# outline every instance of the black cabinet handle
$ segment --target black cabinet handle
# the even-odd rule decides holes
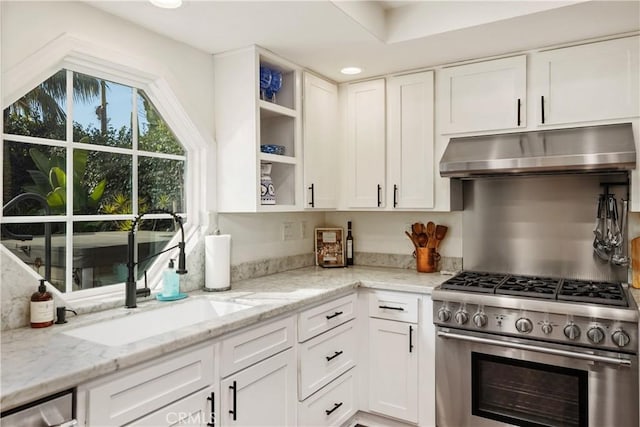
[[[344,353],[342,352],[344,351],[337,351],[331,356],[326,356],[326,360],[329,361],[330,361],[339,356]]]
[[[333,312],[335,313],[331,315],[326,315],[326,319],[329,320],[338,316],[344,313],[341,311],[337,312]]]
[[[519,97],[517,100],[517,126],[519,127],[521,124],[521,100]]]
[[[541,96],[541,121],[543,125],[545,122],[545,115],[544,100],[544,96]]]
[[[308,188],[310,191],[311,189],[311,200],[308,204],[312,207],[315,207],[314,196],[314,184],[312,183]]]
[[[229,387],[233,392],[232,400],[233,398],[232,410],[229,410],[229,414],[233,414],[233,421],[237,420],[237,385],[236,381],[233,381],[233,385],[229,386]]]
[[[380,305],[379,308],[382,309],[395,310],[400,311],[404,311],[404,308],[400,307],[395,307],[383,305]]]
[[[325,410],[325,412],[327,416],[334,412],[336,410],[343,405],[343,402],[339,402],[341,403],[335,403],[333,408],[329,410]]]
[[[209,397],[207,397],[207,400],[211,402],[211,404],[210,421],[205,425],[208,427],[215,427],[215,402],[214,397],[215,399],[215,394],[213,391]]]
[[[381,207],[381,189],[382,189],[381,185],[378,184],[377,187],[377,206],[380,207]]]
[[[397,202],[397,195],[398,187],[395,183],[394,185],[393,192],[393,206],[394,208],[397,207],[398,203]]]
[[[413,347],[412,337],[413,333],[413,328],[410,324],[409,329],[409,353],[411,353],[413,349],[414,345]]]

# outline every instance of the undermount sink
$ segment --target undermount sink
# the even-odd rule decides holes
[[[64,334],[108,346],[117,346],[131,343],[202,322],[212,320],[253,306],[230,302],[210,300],[204,297],[181,302],[139,313],[131,314],[111,320],[76,328],[62,333]]]

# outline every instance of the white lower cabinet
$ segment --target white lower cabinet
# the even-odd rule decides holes
[[[369,318],[369,338],[370,342],[369,355],[369,406],[371,411],[379,413],[415,423],[418,421],[418,347],[417,342],[418,332],[416,324]]]
[[[298,425],[303,427],[320,426],[339,426],[346,422],[358,409],[356,404],[357,390],[356,369],[352,368],[316,393],[299,403]]]
[[[193,404],[180,400],[214,384],[214,344],[192,347],[161,358],[156,361],[147,363],[79,386],[77,400],[78,418],[81,425],[92,426],[119,426],[126,425],[146,416],[156,413],[161,419],[166,412],[165,406],[179,401],[186,404],[183,409],[181,402],[173,406],[173,410],[180,412],[189,412]],[[202,405],[206,404],[206,395],[201,395]]]
[[[356,334],[354,321],[350,321],[299,345],[300,360],[299,379],[300,398],[304,399],[330,382],[339,375],[356,365]]]
[[[127,426],[143,427],[184,426],[190,426],[213,427],[215,424],[215,396],[214,387],[208,387],[208,388],[192,394],[129,424]]]
[[[166,426],[183,425],[207,427],[214,426],[340,426],[358,419],[360,410],[424,426],[434,425],[433,337],[430,329],[431,301],[408,293],[376,291],[365,296],[367,316],[356,317],[356,293],[326,302],[291,316],[245,328],[203,345],[197,345],[83,384],[77,387],[77,416],[80,426]],[[368,339],[368,350],[361,337]],[[419,329],[427,318],[427,326]]]
[[[288,349],[222,380],[220,384],[220,410],[216,425],[221,426],[296,426],[296,363],[293,349]]]

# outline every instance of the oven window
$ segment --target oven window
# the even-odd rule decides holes
[[[579,370],[519,360],[472,352],[472,414],[478,416],[521,426],[567,426],[586,427],[588,414],[587,401],[587,372]]]

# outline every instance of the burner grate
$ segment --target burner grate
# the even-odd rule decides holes
[[[497,294],[573,302],[580,302],[623,307],[629,306],[623,286],[619,283],[573,279],[567,279],[535,276],[513,275],[498,273],[471,271],[463,271],[441,284],[440,289],[493,294]]]
[[[505,281],[496,288],[496,294],[523,296],[538,298],[555,299],[558,287],[561,283],[561,279],[544,277],[530,276],[509,276]]]
[[[443,289],[468,291],[472,292],[493,293],[495,288],[504,281],[507,276],[506,274],[489,273],[484,272],[466,271],[462,271],[457,275],[442,283],[441,288]]]
[[[605,282],[582,280],[565,279],[562,284],[558,292],[557,299],[566,301],[585,302],[610,305],[622,306],[627,307],[628,305],[623,288],[619,283]]]

